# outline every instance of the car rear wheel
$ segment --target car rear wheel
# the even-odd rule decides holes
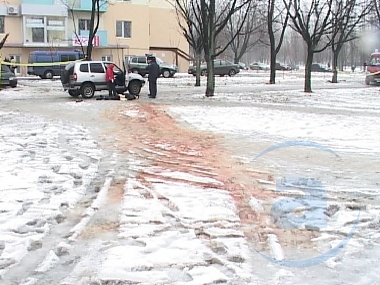
[[[81,88],[81,92],[80,92],[83,98],[88,99],[92,98],[94,96],[95,88],[93,84],[91,83],[84,83]]]
[[[140,93],[141,89],[141,83],[137,81],[132,81],[130,82],[129,82],[128,86],[128,90],[130,94],[134,95],[138,95]]]
[[[229,76],[233,76],[236,75],[236,71],[233,69],[231,69],[228,74]]]
[[[44,78],[48,79],[52,79],[54,75],[52,70],[46,70],[44,73]]]
[[[78,90],[69,90],[68,92],[70,96],[75,97],[79,97],[80,93],[80,91]]]
[[[205,76],[207,73],[207,71],[206,70],[202,70],[201,72],[201,76]]]
[[[166,69],[162,71],[162,76],[165,78],[169,78],[170,76],[170,71]]]

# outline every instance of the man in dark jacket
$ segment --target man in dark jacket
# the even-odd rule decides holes
[[[148,77],[149,85],[149,89],[150,95],[149,93],[149,98],[156,98],[157,92],[157,78],[159,77],[160,73],[160,68],[156,61],[156,58],[153,56],[148,56],[147,58],[148,64],[149,62],[148,69],[148,73],[149,71]]]

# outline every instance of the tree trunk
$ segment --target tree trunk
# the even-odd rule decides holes
[[[215,29],[216,31],[215,24],[215,15],[216,11],[215,6],[215,0],[210,0],[209,9],[208,30],[208,46],[207,44],[208,49],[205,53],[206,60],[207,64],[207,82],[205,96],[210,97],[214,96],[215,88],[214,67],[214,63],[216,48],[216,38]]]
[[[305,79],[304,88],[304,92],[309,93],[313,92],[312,91],[311,86],[311,68],[313,60],[313,50],[310,48],[308,48],[307,56],[306,60],[305,71]]]
[[[270,50],[270,77],[269,84],[275,84],[276,70],[276,54],[275,50],[274,45],[271,45]]]
[[[99,22],[99,1],[101,0],[92,0],[92,6],[90,22],[90,28],[88,44],[87,49],[87,60],[92,60],[93,42],[93,40],[96,34],[98,28]],[[97,23],[95,26],[95,16],[97,19]]]
[[[271,0],[273,1],[269,1],[268,5],[269,5],[268,9],[267,20],[267,25],[269,37],[270,45],[270,75],[269,84],[275,84],[276,70],[275,71],[276,63],[276,49],[275,45],[276,45],[274,32],[273,29],[273,19],[275,3],[275,0]]]
[[[0,42],[0,49],[3,48],[4,45],[6,41],[9,36],[9,33],[7,33]]]
[[[332,83],[337,83],[338,81],[337,82],[338,72],[338,56],[339,52],[340,51],[336,50],[333,52],[332,67],[333,72],[332,79]]]
[[[213,57],[208,57],[210,58],[206,58],[207,64],[207,81],[205,97],[210,97],[214,96],[215,86],[214,67],[214,62]]]
[[[201,71],[200,67],[201,65],[201,53],[198,53],[195,55],[196,59],[196,79],[195,86],[200,86],[201,84],[200,85],[201,81],[200,83]]]

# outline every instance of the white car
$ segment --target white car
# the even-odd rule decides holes
[[[127,91],[133,95],[138,95],[145,83],[145,81],[141,75],[132,73],[127,73],[111,62],[101,61],[79,61],[70,63],[67,65],[61,75],[61,82],[63,87],[71,96],[76,97],[80,95],[84,98],[93,98],[95,91],[108,90],[106,79],[106,69],[111,63],[115,65],[114,69],[115,77],[115,86],[118,93],[122,94]]]

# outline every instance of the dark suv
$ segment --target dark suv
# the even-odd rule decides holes
[[[311,71],[314,72],[331,72],[332,70],[324,65],[317,63],[313,63],[311,66]]]
[[[144,77],[145,75],[149,73],[148,71],[148,67],[147,56],[129,56],[127,60],[127,64],[129,72],[133,73],[137,73]],[[178,71],[178,70],[177,66],[168,64],[164,62],[161,59],[157,58],[156,59],[157,62],[160,67],[161,72],[160,72],[162,76],[166,78],[173,77]]]

